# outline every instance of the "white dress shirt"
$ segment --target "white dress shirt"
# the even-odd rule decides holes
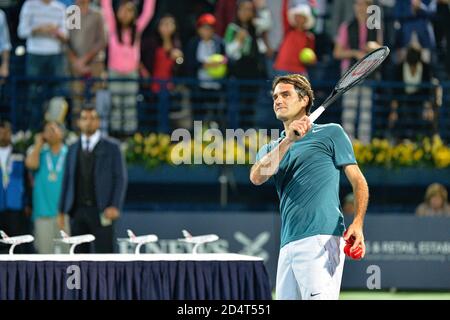
[[[87,150],[87,151],[91,152],[95,147],[99,141],[101,137],[101,134],[99,130],[97,130],[94,134],[89,137],[89,150]],[[83,133],[81,137],[82,147],[83,151],[86,151],[86,148],[88,137],[84,134]]]
[[[7,167],[8,158],[12,152],[12,146],[10,145],[6,147],[0,147],[0,162],[2,170]]]

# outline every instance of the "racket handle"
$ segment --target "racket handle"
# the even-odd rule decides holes
[[[315,110],[309,117],[309,118],[312,124],[316,119],[325,111],[325,107],[321,106]],[[298,136],[300,136],[300,134],[296,131],[293,132]]]
[[[312,124],[313,123],[314,123],[321,114],[325,111],[325,107],[321,106],[315,110],[309,117],[309,118]]]

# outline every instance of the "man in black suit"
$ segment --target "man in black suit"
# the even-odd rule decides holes
[[[81,131],[81,137],[78,142],[70,146],[67,158],[59,207],[58,224],[62,230],[64,226],[64,213],[68,213],[71,218],[71,232],[72,236],[90,233],[96,237],[94,244],[96,253],[113,253],[113,223],[119,216],[124,200],[127,182],[126,165],[120,149],[119,143],[110,138],[102,137],[100,131],[100,120],[97,111],[92,107],[82,109],[78,123]],[[77,246],[77,252],[86,253],[90,252],[88,244]]]

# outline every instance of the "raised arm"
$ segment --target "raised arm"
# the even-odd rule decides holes
[[[108,33],[111,34],[116,32],[116,27],[115,16],[112,4],[112,0],[101,0],[101,5],[104,17],[104,19],[108,28]]]
[[[155,0],[144,0],[144,5],[141,14],[137,20],[136,25],[137,30],[138,32],[142,32],[146,27],[153,16],[154,14],[155,4]]]
[[[311,128],[311,123],[308,116],[305,116],[300,119],[292,122],[286,131],[286,137],[272,150],[271,150],[252,166],[250,173],[250,180],[255,185],[260,185],[264,183],[278,171],[280,163],[292,144],[302,138]],[[295,131],[299,132],[300,136],[298,136],[293,132]]]
[[[271,151],[264,156],[252,166],[250,173],[250,181],[255,185],[260,185],[264,183],[272,177],[278,170],[280,163],[289,149],[293,142],[285,138]]]
[[[35,141],[34,145],[30,148],[27,154],[25,162],[27,169],[31,170],[35,170],[39,169],[40,163],[40,156],[42,148],[44,144],[44,140],[41,133],[39,133],[35,135]]]
[[[344,170],[346,175],[352,186],[355,197],[355,215],[352,223],[349,227],[346,234],[345,241],[353,235],[355,238],[354,244],[351,249],[352,251],[361,245],[363,251],[361,256],[364,257],[365,253],[365,247],[363,231],[364,218],[367,210],[369,195],[369,191],[367,183],[365,178],[359,168],[357,164],[353,164],[345,166]]]

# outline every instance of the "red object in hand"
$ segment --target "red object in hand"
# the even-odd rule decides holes
[[[362,255],[362,249],[360,246],[358,247],[352,252],[350,250],[354,243],[356,237],[352,236],[347,240],[346,239],[346,244],[344,248],[344,253],[351,258],[357,260],[361,259]],[[347,232],[347,230],[344,234],[344,238]]]

